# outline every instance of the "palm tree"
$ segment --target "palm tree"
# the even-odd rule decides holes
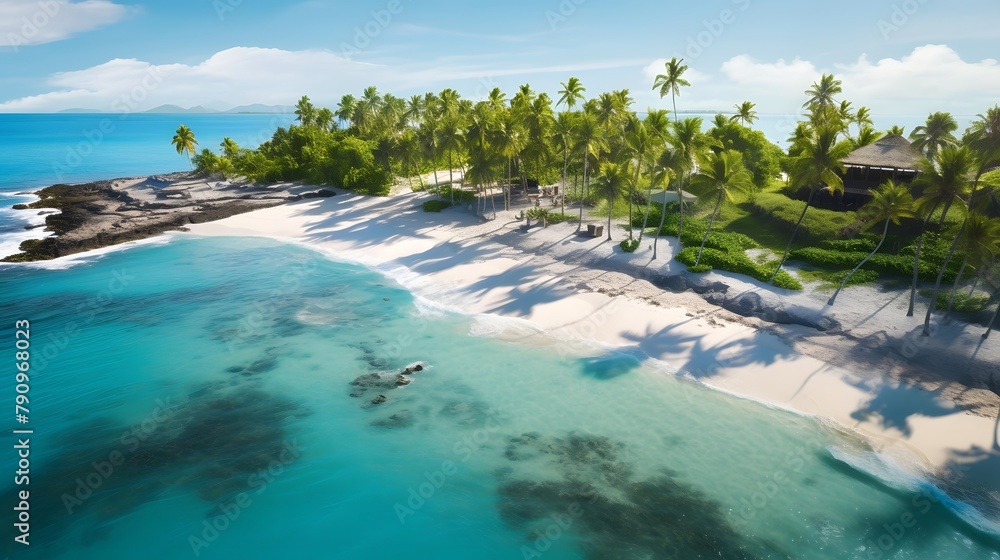
[[[440,182],[438,176],[438,161],[441,151],[437,129],[439,125],[435,115],[425,115],[424,121],[418,129],[418,136],[422,148],[424,160],[431,162],[432,166],[435,186],[437,196],[440,197]]]
[[[977,177],[987,170],[1000,164],[1000,106],[994,106],[985,113],[978,115],[978,120],[973,122],[966,134],[965,140],[970,149],[977,153],[980,165]]]
[[[959,141],[951,134],[958,129],[958,125],[950,113],[944,112],[936,112],[929,115],[924,125],[918,126],[910,133],[910,138],[913,142],[912,146],[923,153],[927,159],[933,160],[937,152],[943,147],[956,145]]]
[[[708,237],[724,198],[732,200],[734,191],[744,191],[753,188],[752,177],[743,164],[742,154],[733,150],[726,150],[717,154],[710,151],[703,161],[698,173],[694,177],[692,181],[692,187],[695,193],[706,198],[715,197],[716,201],[712,212],[695,261],[695,267],[699,264]]]
[[[645,161],[646,157],[650,150],[653,139],[642,122],[638,121],[634,123],[632,130],[627,133],[625,140],[627,154],[629,155],[635,167],[634,177],[629,186],[629,192],[628,197],[629,203],[628,222],[629,240],[633,238],[632,214],[633,200],[633,192],[637,189],[642,165]]]
[[[855,114],[852,110],[852,102],[846,100],[842,100],[840,104],[838,112],[841,120],[848,124],[855,121]]]
[[[395,146],[396,153],[400,161],[401,169],[407,176],[409,184],[412,190],[412,175],[411,171],[415,171],[422,185],[422,177],[420,177],[419,164],[422,154],[422,150],[418,136],[414,129],[408,128],[396,139]]]
[[[702,119],[698,117],[689,117],[675,124],[673,131],[668,136],[668,143],[675,149],[677,157],[674,162],[676,166],[673,170],[678,178],[676,190],[678,195],[678,242],[680,243],[683,229],[684,207],[684,177],[695,165],[704,149],[708,148],[713,140],[701,133]],[[666,205],[666,198],[664,198],[664,212]]]
[[[295,113],[302,126],[310,126],[315,123],[316,115],[316,110],[310,101],[309,96],[302,96],[296,105]]]
[[[968,149],[963,147],[946,146],[937,152],[933,161],[924,158],[920,165],[922,171],[914,183],[914,187],[921,189],[923,194],[917,201],[916,207],[919,215],[923,217],[920,232],[916,242],[909,303],[907,317],[914,315],[921,253],[925,230],[933,214],[938,208],[942,208],[939,228],[943,226],[946,216],[954,203],[965,205],[964,197],[968,195],[971,187],[968,178],[973,166],[973,159]]]
[[[487,101],[494,111],[500,111],[506,107],[506,95],[499,87],[495,87],[488,93]]]
[[[670,147],[662,151],[657,162],[662,171],[663,177],[669,187],[670,180],[675,180],[680,183],[679,175],[677,170],[683,167],[688,159],[682,150],[671,145]],[[667,203],[666,190],[664,190],[660,221],[654,239],[652,260],[656,260],[658,253],[658,241],[664,225],[665,221]]]
[[[828,302],[830,306],[834,305],[836,298],[854,274],[861,268],[880,250],[886,239],[890,222],[899,225],[902,219],[915,217],[913,210],[913,198],[905,185],[899,184],[890,179],[872,193],[872,199],[862,208],[861,212],[867,219],[865,228],[884,221],[883,233],[880,241],[872,252],[868,255],[849,273],[845,277]]]
[[[334,114],[337,118],[351,126],[355,126],[354,118],[358,103],[356,98],[352,94],[347,94],[342,97]]]
[[[449,190],[451,198],[451,202],[454,203],[454,182],[453,178],[454,158],[455,153],[461,148],[464,135],[464,130],[457,114],[447,114],[440,122],[439,128],[437,128],[435,132],[438,137],[437,143],[446,154],[448,159],[449,173]]]
[[[330,130],[331,128],[336,126],[333,113],[329,108],[323,107],[318,110],[316,114],[316,125],[325,130]]]
[[[791,163],[790,181],[793,187],[809,187],[809,195],[801,215],[795,226],[782,258],[768,282],[772,283],[786,260],[798,231],[815,194],[820,191],[836,194],[843,191],[843,182],[841,176],[845,168],[841,162],[852,150],[848,142],[836,142],[840,131],[834,126],[821,126],[802,139],[798,147],[798,154]]]
[[[969,178],[975,164],[973,155],[967,147],[946,146],[937,152],[933,161],[926,159],[921,162],[921,173],[914,184],[923,188],[923,198],[933,202],[935,207],[941,207],[942,211],[938,227],[943,227],[947,215],[954,202],[962,203],[963,199],[969,194],[972,186]]]
[[[666,110],[649,108],[646,117],[643,121],[644,127],[648,132],[652,140],[647,156],[646,164],[650,174],[650,181],[646,209],[644,215],[643,225],[640,231],[639,239],[640,245],[647,225],[652,201],[653,190],[658,181],[656,172],[659,157],[665,146],[666,139],[669,133],[670,125]]]
[[[406,101],[406,109],[404,113],[404,118],[409,122],[411,126],[417,126],[420,122],[426,108],[423,96],[419,95],[412,95],[409,100]]]
[[[525,143],[525,136],[521,124],[512,111],[506,110],[500,115],[497,126],[497,139],[495,143],[497,149],[506,160],[507,164],[507,182],[504,192],[505,211],[509,208],[512,186],[512,165],[517,156],[523,151]]]
[[[905,128],[899,125],[894,125],[886,131],[886,136],[891,136],[895,135],[904,136],[905,134]]]
[[[586,89],[578,78],[574,77],[570,77],[568,81],[560,84],[563,88],[559,91],[560,97],[557,103],[557,107],[565,103],[569,111],[572,111],[576,104],[584,99],[584,93]]]
[[[925,316],[923,329],[921,335],[925,337],[930,336],[930,322],[933,311],[936,309],[936,304],[944,274],[954,255],[961,241],[969,223],[969,215],[967,214],[958,231],[946,257],[939,270],[928,308]]]
[[[730,120],[734,122],[740,121],[747,126],[751,126],[757,119],[757,112],[754,110],[755,104],[749,101],[744,101],[742,104],[734,105],[737,113],[730,117]]]
[[[192,130],[186,126],[182,124],[177,130],[171,144],[175,147],[178,154],[186,154],[189,160],[189,165],[194,166],[191,159],[198,143]]]
[[[583,177],[583,182],[584,196],[586,196],[587,186],[588,166],[590,157],[592,153],[599,153],[606,145],[602,128],[598,125],[597,118],[591,112],[585,111],[578,117],[577,130],[577,144],[584,154]],[[580,196],[580,204],[578,230],[582,225],[583,201],[584,197]]]
[[[560,112],[556,119],[553,130],[553,138],[558,144],[562,146],[564,153],[564,162],[561,187],[562,193],[560,197],[561,207],[561,213],[565,214],[565,200],[567,176],[570,146],[573,144],[575,136],[575,123],[570,113],[566,112]]]
[[[239,147],[237,143],[229,137],[225,137],[221,143],[221,147],[223,151],[223,155],[231,160],[237,157],[239,151]]]
[[[850,139],[851,144],[854,149],[869,145],[880,139],[883,135],[875,130],[871,125],[864,125],[859,129],[858,136]]]
[[[950,320],[954,297],[966,268],[970,263],[977,268],[989,265],[1000,251],[1000,220],[988,218],[978,213],[971,213],[968,218],[965,235],[962,241],[965,256],[957,274],[948,301],[945,316],[945,321]]]
[[[866,126],[873,126],[873,121],[871,117],[871,113],[869,107],[861,106],[854,116],[853,122],[858,126],[859,130],[864,128]]]
[[[836,102],[834,96],[842,93],[842,82],[833,75],[824,73],[821,77],[820,81],[813,84],[805,93],[809,98],[803,105],[804,108],[809,108],[818,107],[823,108],[835,106]]]
[[[597,181],[598,193],[604,197],[608,202],[609,206],[608,215],[608,232],[607,241],[612,241],[611,227],[612,221],[614,201],[621,196],[623,190],[626,186],[628,182],[628,172],[627,165],[623,165],[616,162],[605,162],[600,165]]]
[[[654,82],[653,89],[655,90],[659,89],[661,100],[667,93],[671,93],[675,124],[677,123],[676,100],[676,96],[680,94],[680,87],[689,87],[691,83],[681,77],[689,67],[683,64],[683,59],[678,59],[674,56],[669,62],[665,63],[665,67],[666,73],[657,75]]]

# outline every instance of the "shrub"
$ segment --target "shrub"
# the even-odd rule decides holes
[[[725,251],[732,250],[744,251],[748,249],[760,248],[760,244],[748,236],[743,234],[718,230],[713,230],[706,241],[706,246]],[[707,220],[703,218],[694,218],[685,216],[682,243],[688,246],[693,245],[700,246],[702,239],[707,228]],[[668,205],[668,214],[658,235],[677,236],[679,220],[676,211],[676,204]],[[660,208],[655,207],[651,210],[649,221],[654,227],[659,224],[660,214]],[[633,219],[633,227],[642,227],[642,216]]]
[[[842,212],[810,207],[800,227],[799,239],[806,239],[810,238],[815,240],[836,239],[857,222],[856,212]],[[779,193],[763,192],[758,195],[752,205],[752,210],[760,216],[781,223],[790,233],[798,220],[805,205],[805,201],[795,200]]]
[[[724,270],[747,275],[762,281],[768,281],[775,267],[770,264],[759,264],[750,259],[745,253],[732,251],[729,252],[713,248],[705,247],[699,266],[706,265],[718,270]],[[778,274],[775,280],[775,286],[793,290],[802,290],[802,284],[783,269]],[[677,255],[676,260],[690,267],[694,265],[699,248],[690,246],[684,249]]]
[[[422,206],[425,212],[439,212],[452,206],[451,202],[444,200],[439,200],[435,199],[424,202]]]
[[[845,286],[851,286],[876,282],[879,278],[880,274],[876,271],[863,269],[859,269],[850,279]],[[834,273],[829,276],[830,281],[838,285],[838,286],[851,271],[847,270]]]
[[[532,219],[544,222],[547,226],[550,213],[547,209],[538,207],[533,207],[526,211],[525,215],[528,219]]]
[[[689,266],[688,271],[692,273],[707,273],[713,269],[711,265],[705,264],[700,264],[696,266]]]
[[[988,304],[989,300],[989,296],[970,296],[966,293],[959,292],[955,294],[952,307],[955,312],[972,314],[982,311]],[[950,291],[946,290],[940,290],[938,296],[935,307],[939,311],[946,310]],[[928,298],[932,296],[934,290],[928,289],[922,289],[919,293],[923,296]]]
[[[823,249],[838,251],[848,251],[869,253],[875,249],[877,242],[871,239],[859,238],[854,239],[832,240],[823,241],[820,245]]]
[[[639,243],[638,239],[625,239],[619,243],[620,248],[626,253],[632,253],[639,247]]]
[[[450,200],[453,196],[457,202],[464,203],[470,203],[476,201],[476,194],[477,193],[456,188],[454,189],[450,186],[442,186],[440,190],[441,192],[441,197]]]
[[[559,213],[549,213],[547,219],[549,223],[553,224],[557,224],[566,222],[571,221],[578,221],[578,216],[569,214]]]
[[[856,251],[839,251],[814,247],[793,250],[790,254],[789,259],[803,261],[813,265],[825,268],[838,270],[851,269],[859,263],[867,256],[868,252]],[[877,253],[869,260],[861,270],[865,270],[906,277],[912,276],[913,256]],[[936,281],[940,266],[922,259],[919,264],[918,274],[920,279],[926,281]],[[957,273],[958,264],[953,260],[944,274],[944,281],[953,282]]]

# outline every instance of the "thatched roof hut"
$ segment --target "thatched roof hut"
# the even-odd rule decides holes
[[[848,166],[906,170],[917,170],[922,156],[920,152],[914,148],[908,140],[900,135],[891,135],[881,138],[872,144],[859,148],[844,158],[843,163]]]
[[[856,196],[866,197],[870,195],[870,191],[889,179],[907,183],[912,182],[918,174],[922,155],[907,139],[900,135],[888,135],[869,145],[856,149],[841,161],[846,167],[844,177],[845,194],[853,202],[863,203],[864,199],[855,199]]]

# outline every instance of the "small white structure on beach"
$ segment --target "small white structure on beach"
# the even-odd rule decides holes
[[[663,204],[665,199],[667,203],[671,203],[677,201],[678,195],[676,191],[671,189],[667,189],[658,193],[654,193],[651,197],[651,199],[654,203]],[[694,203],[697,199],[697,196],[682,190],[685,203],[690,204]]]

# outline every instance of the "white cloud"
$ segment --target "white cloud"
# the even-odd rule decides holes
[[[95,29],[102,26],[118,22],[125,18],[134,9],[105,0],[86,0],[80,1],[58,0],[4,0],[0,5],[0,46],[15,47],[43,44],[63,40],[75,34]]]
[[[107,111],[144,110],[163,104],[202,105],[224,109],[238,105],[257,103],[288,105],[305,93],[319,104],[334,105],[342,93],[358,92],[369,84],[404,96],[408,91],[456,87],[463,95],[474,97],[472,89],[503,76],[535,76],[555,82],[574,72],[589,72],[593,81],[610,80],[607,89],[630,88],[639,105],[665,106],[650,89],[655,75],[663,72],[664,59],[648,64],[634,60],[583,61],[579,64],[525,65],[492,65],[492,57],[427,60],[418,65],[391,65],[362,63],[328,50],[291,51],[252,47],[236,47],[219,52],[199,64],[154,64],[134,59],[116,59],[94,67],[51,75],[45,93],[0,103],[0,111],[44,112],[70,108],[83,108]],[[756,102],[759,113],[800,113],[806,90],[824,72],[832,72],[843,81],[843,98],[870,107],[876,115],[924,115],[937,110],[963,115],[980,113],[997,103],[996,92],[1000,91],[1000,65],[994,60],[967,62],[948,46],[926,45],[901,58],[872,61],[863,55],[855,61],[824,69],[807,60],[758,61],[744,54],[731,58],[710,74],[691,68],[684,75],[693,85],[683,90],[677,107],[682,110],[726,110],[745,100]]]
[[[843,83],[843,93],[840,98],[852,101],[855,107],[867,105],[878,115],[921,115],[940,110],[962,115],[979,113],[997,103],[996,91],[1000,91],[1000,65],[993,59],[971,62],[964,61],[957,52],[945,45],[925,45],[898,59],[886,58],[873,63],[863,54],[856,61],[824,69],[804,60],[761,62],[744,55],[735,56],[721,65],[722,78],[691,89],[686,106],[693,109],[715,109],[726,108],[744,100],[756,101],[759,112],[780,113],[797,113],[806,98],[804,91],[825,72],[835,74]]]
[[[117,112],[141,111],[164,104],[176,104],[184,106],[207,105],[223,108],[252,103],[288,105],[304,94],[329,97],[344,88],[359,89],[358,84],[380,83],[387,74],[385,67],[348,60],[329,51],[290,51],[249,47],[236,47],[219,52],[198,65],[174,64],[155,65],[134,59],[117,59],[83,70],[55,74],[48,81],[57,91],[0,103],[0,111],[53,111],[72,107]]]
[[[250,47],[236,47],[219,52],[198,65],[174,64],[155,65],[134,59],[117,59],[83,70],[55,74],[47,81],[56,91],[0,103],[0,111],[41,112],[78,108],[118,112],[140,111],[166,104],[186,106],[202,105],[223,109],[238,105],[257,103],[289,105],[304,94],[321,104],[334,104],[343,93],[359,91],[369,85],[397,93],[408,88],[434,88],[455,86],[457,81],[484,81],[501,76],[550,74],[562,76],[570,72],[640,66],[641,60],[595,61],[574,65],[503,67],[476,65],[470,61],[462,65],[432,61],[420,67],[410,65],[403,68],[354,61],[328,50],[291,51]]]

